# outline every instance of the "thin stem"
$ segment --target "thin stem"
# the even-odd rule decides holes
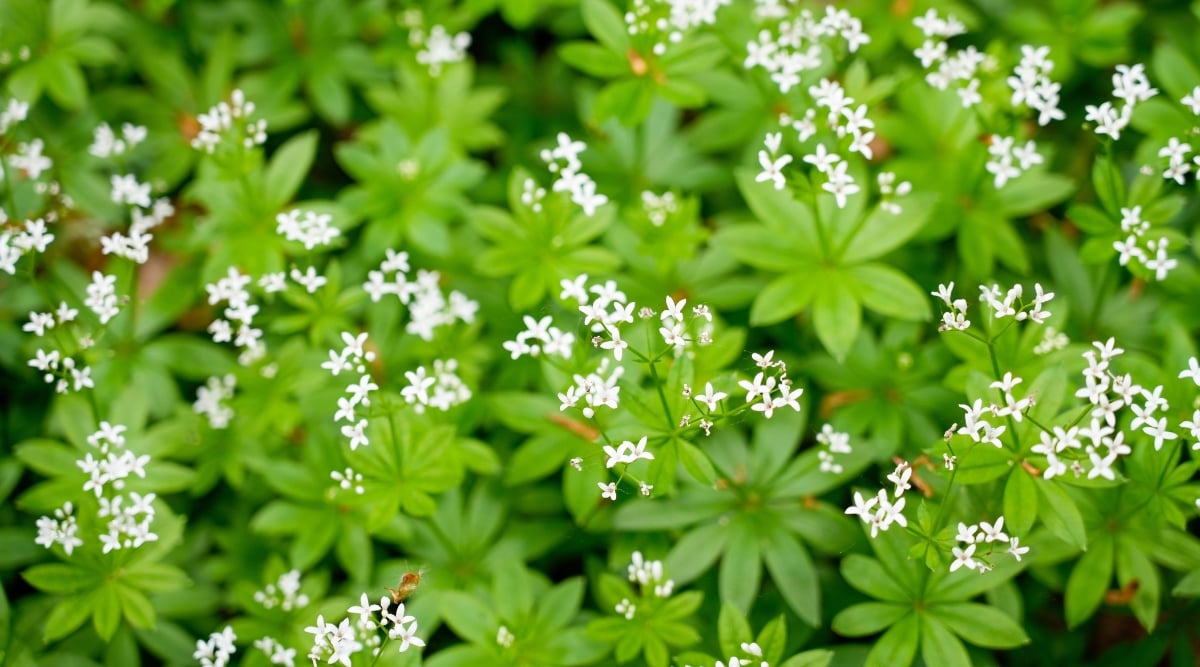
[[[663,386],[663,382],[660,377],[657,370],[656,361],[652,360],[649,363],[649,372],[651,377],[655,384],[655,388],[661,403],[667,423],[666,430],[670,431],[677,428],[677,424],[673,418]],[[650,326],[645,327],[646,334],[647,350],[651,350],[651,345]]]
[[[1013,442],[1015,448],[1018,453],[1021,449],[1019,436],[1016,431],[1016,423],[1011,415],[1007,415],[1006,419],[1008,426],[1008,432],[1011,433]],[[994,343],[989,341],[988,346],[989,355],[994,373],[997,380],[1000,380],[1001,374],[995,349]]]

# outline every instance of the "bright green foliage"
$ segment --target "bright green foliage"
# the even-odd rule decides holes
[[[776,667],[1033,665],[1195,665],[1200,644],[1200,481],[1200,224],[1196,223],[1200,166],[1200,5],[1092,0],[880,3],[656,0],[0,0],[0,629],[0,667],[190,665]]]

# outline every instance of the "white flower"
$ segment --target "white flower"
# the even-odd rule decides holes
[[[773,160],[770,154],[767,151],[759,150],[758,157],[762,170],[756,177],[756,182],[772,181],[775,190],[782,190],[786,184],[786,179],[781,170],[793,161],[792,156],[787,154]]]
[[[716,411],[718,402],[727,397],[727,393],[723,392],[715,391],[711,382],[706,382],[704,393],[696,396],[696,400],[704,404],[710,412]]]
[[[964,566],[973,570],[979,567],[980,563],[973,558],[976,548],[976,544],[970,544],[964,549],[956,546],[951,549],[955,559],[950,566],[950,571],[953,572]]]

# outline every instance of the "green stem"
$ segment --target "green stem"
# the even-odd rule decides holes
[[[999,366],[994,343],[989,341],[988,346],[989,355],[996,380],[999,381],[1002,376]],[[1006,418],[1008,426],[1008,431],[1012,436],[1014,447],[1018,453],[1021,449],[1020,440],[1016,430],[1016,422],[1009,414]],[[1001,398],[1003,401],[1003,394]]]
[[[671,431],[677,428],[678,424],[674,421],[664,389],[664,383],[658,373],[655,359],[649,362],[649,372],[652,379],[667,421],[666,431]],[[645,326],[646,333],[647,351],[652,350],[651,341],[650,326]]]
[[[1097,284],[1091,307],[1089,311],[1086,330],[1090,332],[1094,330],[1099,318],[1105,295],[1108,285],[1114,274],[1111,260],[1105,264],[1100,280]]]

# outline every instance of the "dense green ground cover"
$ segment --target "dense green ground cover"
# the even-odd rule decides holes
[[[0,0],[0,416],[0,665],[614,665],[746,667],[1197,664],[1200,541],[1187,528],[1200,506],[1193,449],[1200,446],[1198,151],[1200,128],[1200,5],[1075,0],[959,3],[744,0],[476,0],[420,2],[381,0]]]

